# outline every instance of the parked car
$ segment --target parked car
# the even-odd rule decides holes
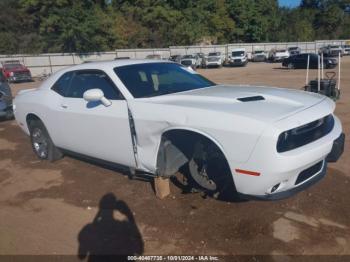
[[[194,53],[194,56],[195,54],[198,58],[200,63],[200,67],[203,67],[201,68],[205,67],[205,61],[206,57],[205,59],[205,54],[200,52],[198,53]]]
[[[301,53],[301,49],[298,47],[289,47],[288,50],[290,56],[297,55]]]
[[[328,45],[321,48],[320,47],[319,53],[321,56],[322,52],[324,56],[327,57],[338,57],[340,53],[341,57],[343,55],[343,51],[341,47],[342,46],[336,45]]]
[[[6,118],[4,119],[10,119],[13,117],[12,102],[12,93],[9,85],[6,78],[0,70],[0,119]]]
[[[268,61],[269,60],[271,62],[280,62],[284,60],[282,59],[288,58],[290,56],[288,51],[284,49],[272,49],[269,53]]]
[[[210,53],[209,53],[205,60],[205,67],[221,67],[223,64],[223,60],[224,62],[221,52],[212,52]]]
[[[18,60],[13,60],[9,61],[6,61],[2,62],[2,70],[3,74],[7,79],[10,82],[30,81],[32,81],[32,78],[30,70]]]
[[[252,52],[252,56],[251,60],[254,62],[263,62],[267,60],[267,55],[265,51],[263,50],[255,50]]]
[[[15,117],[20,127],[30,136],[33,150],[39,159],[52,161],[60,159],[64,154],[76,154],[109,163],[116,163],[158,177],[171,177],[183,166],[190,184],[216,198],[225,199],[238,195],[244,198],[279,199],[290,196],[310,186],[326,175],[327,162],[337,161],[343,151],[344,137],[339,119],[333,114],[335,105],[332,100],[322,95],[294,90],[253,86],[217,85],[194,71],[176,63],[160,61],[120,60],[77,65],[56,72],[37,89],[20,91],[14,101]]]
[[[309,64],[309,68],[312,69],[317,69],[318,67],[318,63],[319,55],[312,53],[306,53],[302,54],[296,55],[290,57],[283,60],[282,65],[282,66],[287,67],[290,69],[306,69],[307,67],[308,56],[310,56]],[[324,64],[324,68],[334,68],[336,67],[338,63],[337,59],[328,57],[324,57],[323,62]]]
[[[247,53],[245,49],[246,48],[236,48],[231,51],[231,55],[229,57],[228,61],[228,65],[233,66],[246,66],[248,62],[248,58]]]
[[[150,54],[152,55],[148,55],[147,54],[146,59],[157,60],[162,60],[162,56],[158,54]]]
[[[169,61],[178,62],[176,63],[181,63],[181,60],[182,56],[180,55],[173,55],[169,57]]]
[[[343,47],[342,45],[343,53],[342,51],[343,55],[349,56],[347,55],[350,55],[350,45],[344,45]]]
[[[181,64],[188,67],[193,67],[191,68],[195,69],[201,66],[201,59],[196,55],[184,55],[181,59]]]
[[[126,56],[122,57],[115,57],[114,61],[115,60],[119,60],[130,59],[130,57]]]

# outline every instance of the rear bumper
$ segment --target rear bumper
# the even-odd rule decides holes
[[[29,81],[32,81],[32,79],[31,75],[21,75],[19,76],[12,76],[8,78],[8,81],[11,82]]]

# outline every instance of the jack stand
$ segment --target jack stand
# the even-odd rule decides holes
[[[154,178],[154,187],[156,195],[159,199],[163,199],[169,195],[170,195],[170,182],[169,178],[167,178],[159,177],[159,176]]]

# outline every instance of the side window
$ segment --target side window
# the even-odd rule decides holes
[[[77,98],[83,98],[83,94],[88,90],[93,89],[100,89],[103,91],[104,95],[107,99],[114,100],[118,100],[122,99],[122,95],[120,93],[116,88],[114,84],[110,79],[104,72],[96,70],[87,70],[75,72],[68,92],[66,97]]]
[[[72,72],[68,72],[64,74],[56,81],[56,82],[51,89],[56,92],[62,96],[66,96],[73,73]]]

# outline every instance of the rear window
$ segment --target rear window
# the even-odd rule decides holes
[[[219,52],[212,52],[214,53],[209,53],[208,56],[219,56],[222,54]]]
[[[7,70],[16,68],[21,67],[23,66],[20,64],[5,64],[3,65],[4,69],[6,69]]]

